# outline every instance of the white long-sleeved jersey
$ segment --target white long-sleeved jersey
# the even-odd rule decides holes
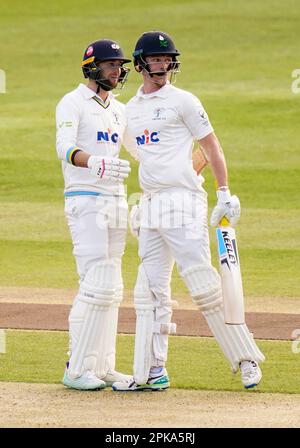
[[[195,140],[199,140],[213,132],[209,119],[201,103],[193,94],[168,84],[152,94],[143,94],[141,87],[135,96],[126,105],[127,128],[125,134],[124,143],[127,149],[133,156],[137,155],[140,162],[139,171],[140,184],[145,193],[150,194],[158,192],[164,189],[173,187],[186,188],[190,190],[199,190],[204,180],[202,176],[198,176],[193,168],[192,157],[193,144]]]
[[[62,167],[65,184],[65,196],[77,194],[104,194],[124,196],[124,187],[123,183],[100,179],[93,176],[88,168],[77,167],[71,164],[72,153],[77,149],[81,149],[93,155],[98,155],[110,157],[118,157],[126,124],[125,113],[125,106],[114,98],[111,92],[105,102],[85,85],[80,84],[76,89],[65,95],[57,105],[56,114],[56,122],[57,126],[56,143],[58,156],[62,161]]]

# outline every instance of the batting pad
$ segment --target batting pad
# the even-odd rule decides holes
[[[109,309],[113,302],[115,293],[116,264],[111,260],[104,260],[92,266],[81,283],[78,295],[70,313],[69,319],[71,343],[71,355],[69,363],[69,375],[74,378],[81,376],[85,370],[90,370],[96,372],[99,377],[106,375],[106,359],[107,349],[110,338],[109,313]]]
[[[116,267],[116,277],[115,292],[114,296],[113,301],[108,311],[108,327],[109,325],[108,333],[108,338],[106,360],[106,371],[115,370],[116,346],[116,342],[118,321],[118,317],[120,304],[123,299],[123,289],[124,289],[122,277],[121,263],[121,259],[114,259]]]
[[[258,363],[266,359],[259,349],[254,340],[246,324],[234,325],[225,325],[223,308],[212,313],[203,313],[210,328],[224,354],[228,360],[234,373],[238,371],[240,362],[247,360],[252,360]]]
[[[234,373],[238,371],[240,361],[251,360],[258,362],[264,361],[264,356],[256,345],[252,335],[245,324],[237,325],[229,325],[225,324],[223,309],[223,304],[220,277],[215,268],[210,265],[199,265],[188,269],[181,273],[182,276],[189,290],[194,302],[202,312],[212,333],[216,339],[225,356],[228,360]]]

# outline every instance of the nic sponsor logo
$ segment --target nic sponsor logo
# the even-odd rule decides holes
[[[100,143],[104,143],[111,142],[116,144],[118,141],[119,136],[118,133],[112,133],[110,129],[105,130],[107,131],[98,131],[97,134],[97,142]]]
[[[136,137],[136,141],[138,146],[147,144],[156,143],[160,141],[159,137],[158,136],[158,132],[154,131],[152,132],[146,129],[142,135]]]

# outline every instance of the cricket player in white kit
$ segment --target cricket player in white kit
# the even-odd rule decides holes
[[[170,283],[174,260],[194,302],[203,314],[212,332],[235,373],[240,369],[243,386],[247,388],[257,385],[261,379],[261,371],[258,364],[264,358],[246,325],[226,325],[224,321],[220,275],[211,264],[207,218],[207,195],[202,186],[204,179],[193,170],[192,155],[194,141],[198,141],[211,167],[218,186],[217,194],[218,200],[211,217],[211,225],[216,226],[225,215],[234,226],[240,216],[240,205],[237,196],[231,196],[228,185],[226,162],[220,145],[201,102],[192,94],[174,87],[170,81],[179,68],[178,53],[172,40],[165,32],[145,32],[138,40],[133,55],[136,70],[143,75],[143,84],[126,106],[127,124],[125,146],[140,161],[139,172],[140,183],[143,193],[139,208],[133,211],[133,221],[137,223],[140,210],[139,253],[141,259],[134,294],[135,307],[137,316],[134,361],[134,379],[113,383],[113,390],[120,391],[156,390],[168,388],[170,383],[165,366],[168,348],[168,334],[176,332],[176,325],[171,323],[172,309]]]
[[[118,43],[107,38],[90,44],[84,54],[82,65],[83,75],[89,80],[87,85],[81,84],[74,90],[63,97],[59,103],[56,111],[57,133],[57,152],[61,160],[65,186],[65,211],[71,233],[80,286],[69,316],[70,358],[63,379],[64,386],[81,390],[95,390],[103,388],[118,380],[125,380],[129,377],[115,371],[115,349],[118,315],[118,308],[122,299],[123,285],[121,270],[121,259],[124,252],[126,234],[128,209],[123,182],[130,172],[129,161],[118,159],[126,122],[124,113],[125,106],[116,100],[111,92],[119,83],[124,84],[129,70],[122,65],[130,60],[126,59]]]

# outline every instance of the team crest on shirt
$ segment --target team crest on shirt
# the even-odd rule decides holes
[[[164,108],[155,108],[153,112],[153,116],[152,120],[166,120],[166,116],[165,115],[166,109]]]
[[[118,133],[112,133],[110,129],[108,129],[104,131],[98,131],[97,134],[97,143],[104,143],[111,142],[116,144],[118,141],[119,136]]]
[[[115,112],[112,112],[113,118],[113,123],[119,125],[121,124],[119,118],[120,120],[120,115]]]
[[[136,141],[138,146],[156,143],[158,143],[160,140],[158,136],[158,132],[156,131],[150,131],[146,129],[142,135],[136,136]]]

